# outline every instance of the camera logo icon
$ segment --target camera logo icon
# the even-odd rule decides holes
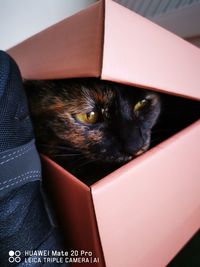
[[[9,254],[8,262],[9,261],[11,263],[20,263],[21,262],[21,258],[20,255],[21,257],[21,252],[18,250],[15,251],[11,250],[10,250],[8,254]]]

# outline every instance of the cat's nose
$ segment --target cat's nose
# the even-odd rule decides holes
[[[134,122],[131,121],[126,121],[126,125],[122,125],[124,126],[120,131],[120,136],[122,147],[124,152],[129,155],[134,157],[143,147],[144,145],[144,139],[145,139],[142,134],[140,127],[132,123]]]
[[[143,141],[141,140],[136,141],[138,142],[132,142],[132,141],[125,144],[124,148],[125,152],[131,156],[135,156],[139,155],[139,153],[142,149],[144,145]]]

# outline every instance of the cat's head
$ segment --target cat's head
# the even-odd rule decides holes
[[[30,104],[32,108],[33,117],[37,127],[36,134],[43,144],[51,145],[52,149],[49,150],[49,154],[54,153],[53,146],[61,147],[66,146],[76,153],[81,153],[91,161],[111,163],[124,163],[141,154],[149,148],[151,137],[151,130],[156,122],[160,112],[160,100],[158,94],[149,91],[95,79],[70,79],[68,80],[63,80],[43,82],[39,82],[35,85],[40,89],[32,89],[32,99]]]

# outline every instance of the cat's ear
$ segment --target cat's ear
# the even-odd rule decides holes
[[[150,101],[152,106],[160,106],[161,101],[160,96],[156,93],[149,93],[148,95],[147,93],[146,100]]]

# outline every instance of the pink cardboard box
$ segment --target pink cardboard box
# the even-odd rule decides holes
[[[55,205],[63,230],[70,247],[77,250],[92,251],[93,255],[100,258],[99,263],[84,264],[84,266],[131,267],[158,267],[165,266],[169,262],[200,227],[200,149],[199,145],[200,135],[200,120],[191,125],[114,172],[89,187],[48,158],[43,157],[44,176]],[[187,42],[129,10],[110,0],[97,2],[86,9],[41,32],[9,50],[8,53],[15,58],[20,67],[23,77],[29,79],[69,78],[74,77],[99,77],[103,79],[136,86],[198,100],[200,99],[200,50]]]

